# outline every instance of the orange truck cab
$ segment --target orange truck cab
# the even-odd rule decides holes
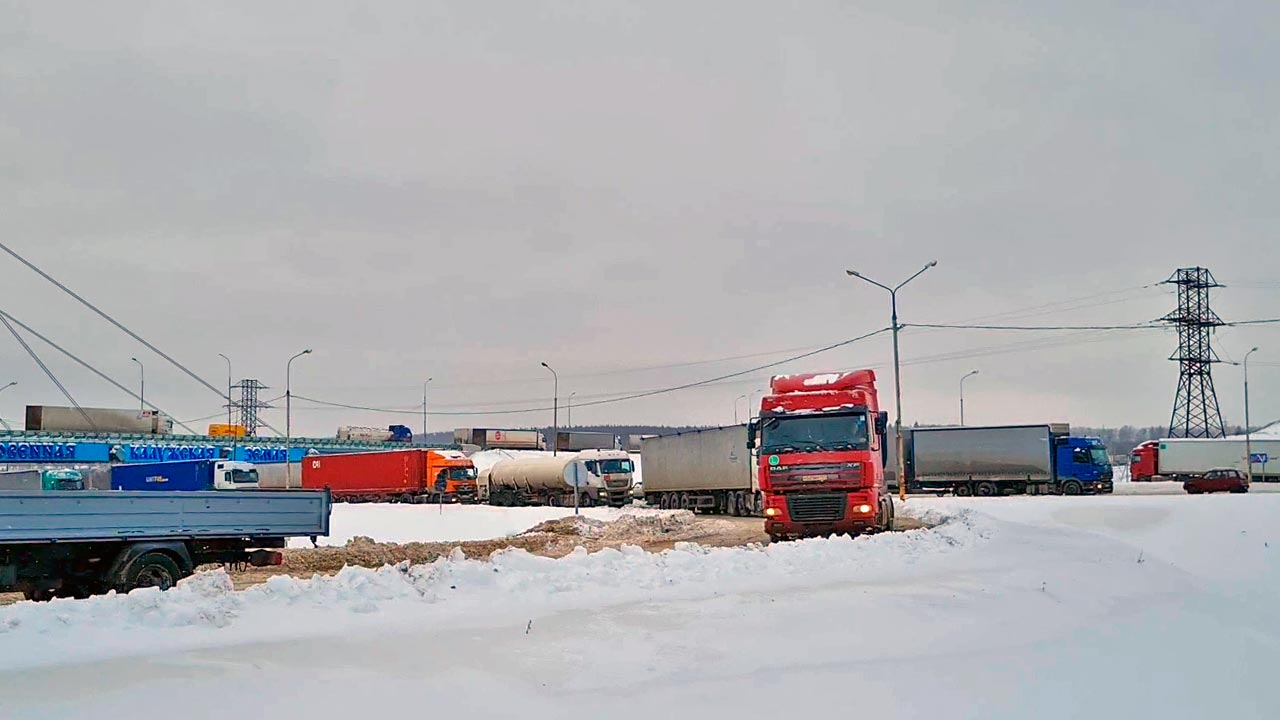
[[[449,450],[428,450],[427,455],[427,476],[433,484],[432,491],[436,495],[443,493],[443,500],[448,501],[466,503],[477,503],[477,480],[478,474],[472,461],[461,452]]]
[[[774,540],[842,534],[859,534],[891,528],[894,505],[885,485],[883,469],[887,415],[879,410],[874,370],[781,376],[771,380],[771,394],[762,399],[759,419],[749,427],[748,447],[758,452],[759,486],[764,497],[765,530]]]

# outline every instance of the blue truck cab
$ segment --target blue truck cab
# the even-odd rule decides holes
[[[158,463],[134,464],[122,464],[113,466],[111,472],[111,490],[142,491],[196,491],[257,489],[259,485],[258,473],[253,464],[243,462],[226,460],[192,460]]]
[[[1055,458],[1057,485],[1060,492],[1067,495],[1076,495],[1092,493],[1111,493],[1113,489],[1113,471],[1106,447],[1099,438],[1069,436],[1057,438],[1057,449]]]

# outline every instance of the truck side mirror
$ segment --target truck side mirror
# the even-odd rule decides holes
[[[748,450],[754,450],[758,446],[756,441],[758,430],[758,426],[756,422],[752,421],[748,425],[747,431],[748,435],[746,446]]]
[[[881,411],[877,413],[875,421],[875,430],[878,435],[883,435],[887,432],[888,424],[888,415],[887,411]]]

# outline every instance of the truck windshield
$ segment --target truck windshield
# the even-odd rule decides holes
[[[233,470],[229,473],[232,484],[253,484],[255,485],[259,483],[259,477],[258,472],[255,468],[254,470]]]
[[[586,462],[587,470],[594,475],[598,476],[608,474],[608,475],[619,474],[629,474],[633,472],[633,465],[631,460],[627,459],[610,459],[612,460],[594,461],[590,461]]]
[[[768,418],[762,423],[763,439],[761,451],[765,453],[792,452],[810,452],[844,450],[867,450],[869,446],[868,424],[866,414],[848,415],[781,417]]]
[[[448,469],[448,479],[457,481],[474,480],[477,478],[477,470],[473,467],[460,467]]]
[[[1105,449],[1103,448],[1093,448],[1091,451],[1092,460],[1094,465],[1101,466],[1110,466],[1110,459]]]

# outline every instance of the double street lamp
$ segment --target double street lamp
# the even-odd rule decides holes
[[[293,362],[299,358],[312,353],[312,349],[307,349],[289,358],[286,367],[286,449],[285,463],[286,467],[286,489],[290,489],[292,485],[291,440],[291,367]]]
[[[897,292],[928,270],[936,266],[938,261],[934,260],[898,285],[891,287],[870,278],[853,269],[846,271],[849,276],[855,277],[885,290],[891,295],[891,314],[895,378],[896,418],[895,423],[898,467],[897,471],[900,499],[906,501],[906,489],[904,443],[902,428],[902,411],[899,337],[900,325],[898,321],[897,300]]]

